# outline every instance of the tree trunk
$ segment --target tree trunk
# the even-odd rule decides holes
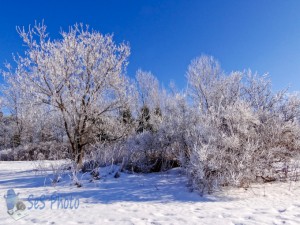
[[[83,145],[81,144],[81,140],[80,135],[77,134],[74,143],[75,141],[74,145],[75,149],[74,148],[75,152],[75,160],[77,164],[77,166],[79,169],[82,168],[83,158],[84,151],[83,150]]]
[[[76,150],[78,150],[76,156],[76,162],[79,169],[82,168],[83,164],[83,160],[84,152],[81,146],[79,149]]]

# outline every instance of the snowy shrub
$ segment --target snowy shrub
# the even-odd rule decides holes
[[[3,149],[5,150],[1,150],[0,153],[0,161],[12,161],[14,160],[14,156],[13,151],[12,149]]]
[[[161,153],[161,149],[158,148],[157,144],[158,144],[154,134],[148,131],[144,131],[143,133],[138,134],[131,139],[128,140],[127,144],[127,148],[130,149],[130,153],[129,161],[127,166],[128,168],[137,172],[149,172],[156,169],[158,169],[154,167],[158,166]]]
[[[202,192],[210,192],[223,186],[234,186],[245,187],[260,179],[265,182],[279,180],[280,175],[276,169],[278,162],[288,165],[295,156],[299,154],[300,147],[299,142],[299,122],[296,118],[299,111],[298,101],[294,99],[285,101],[284,93],[272,94],[269,81],[261,77],[247,73],[245,75],[246,82],[243,81],[241,74],[233,73],[228,76],[223,75],[217,63],[213,58],[204,56],[193,61],[189,69],[188,75],[191,94],[195,108],[200,109],[200,122],[188,125],[189,134],[187,143],[190,154],[185,166],[190,180],[191,187]],[[294,110],[286,110],[290,107]]]
[[[23,146],[19,146],[13,150],[14,158],[14,160],[26,161],[35,160],[43,160],[41,159],[53,160],[64,159],[69,158],[69,153],[70,151],[68,145],[62,143],[52,142],[43,142],[45,143],[27,144]]]

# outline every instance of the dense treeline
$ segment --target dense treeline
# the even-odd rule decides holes
[[[120,163],[122,168],[142,172],[160,171],[177,166],[183,167],[190,179],[191,188],[206,192],[226,185],[247,186],[252,182],[279,180],[290,171],[299,154],[300,146],[299,136],[300,100],[299,96],[290,94],[286,91],[272,92],[271,83],[267,76],[260,76],[249,71],[238,71],[227,74],[221,68],[217,60],[212,57],[203,55],[193,60],[188,67],[186,76],[188,85],[185,90],[179,91],[172,85],[167,89],[162,88],[156,78],[149,72],[138,70],[134,80],[125,75],[130,49],[127,43],[115,44],[112,35],[104,35],[96,31],[91,31],[83,25],[75,25],[67,32],[61,32],[62,38],[58,40],[50,40],[44,24],[37,24],[27,31],[19,28],[18,31],[27,47],[24,55],[15,56],[15,66],[6,65],[7,69],[2,72],[7,83],[1,87],[3,113],[0,119],[0,144],[2,160],[27,160],[71,158],[81,169],[84,161],[92,160],[97,165]]]

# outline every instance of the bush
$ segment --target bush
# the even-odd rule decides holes
[[[6,154],[1,154],[1,160],[13,160],[20,161],[41,160],[53,160],[64,159],[68,158],[69,154],[69,149],[68,145],[62,143],[54,142],[44,142],[40,143],[32,144],[27,144],[23,146],[18,146],[18,147],[14,149],[10,149]]]
[[[189,69],[190,83],[196,108],[200,108],[199,123],[190,123],[187,129],[189,134],[187,138],[189,157],[185,164],[186,170],[189,177],[191,188],[203,192],[211,192],[223,186],[231,186],[246,187],[259,180],[266,182],[278,180],[283,176],[279,171],[287,171],[294,158],[299,154],[300,127],[298,117],[300,110],[298,100],[291,99],[282,92],[273,95],[269,82],[266,78],[253,75],[249,72],[241,75],[234,73],[228,76],[220,74],[208,79],[211,74],[204,71],[213,71],[217,64],[212,62],[212,59],[200,58],[193,62]],[[219,67],[214,73],[219,73]],[[283,166],[278,171],[278,165]],[[199,107],[197,102],[201,103]]]
[[[176,156],[173,151],[171,145],[170,140],[163,136],[161,132],[154,133],[150,132],[144,132],[129,139],[126,143],[125,148],[130,150],[130,151],[127,163],[127,168],[134,171],[139,172],[158,172],[167,170],[174,167],[178,167],[179,163],[176,158]]]

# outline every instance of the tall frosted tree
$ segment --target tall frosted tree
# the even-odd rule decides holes
[[[78,25],[71,26],[68,31],[61,31],[61,39],[51,40],[46,31],[46,26],[42,23],[29,28],[28,30],[19,27],[17,30],[23,40],[26,47],[24,56],[19,55],[15,57],[16,69],[7,64],[7,69],[4,74],[11,86],[20,90],[27,103],[33,107],[37,107],[41,105],[47,105],[53,110],[58,111],[63,119],[63,125],[72,149],[74,159],[79,165],[81,164],[85,145],[89,144],[92,136],[92,126],[97,119],[122,108],[126,99],[126,93],[127,79],[124,74],[128,63],[128,57],[130,53],[130,49],[127,43],[116,44],[113,40],[113,35],[105,35],[93,30],[89,30],[88,26]]]

